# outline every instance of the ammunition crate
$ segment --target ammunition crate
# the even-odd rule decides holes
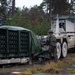
[[[24,30],[10,30],[4,29],[0,29],[0,59],[11,58],[18,58],[25,57],[29,56],[29,32]]]

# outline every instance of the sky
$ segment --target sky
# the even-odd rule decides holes
[[[43,0],[15,0],[16,2],[15,1],[16,7],[18,7],[22,8],[24,6],[29,8],[34,6],[35,5],[40,5],[40,2],[41,4]]]

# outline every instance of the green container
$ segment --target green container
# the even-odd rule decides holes
[[[41,50],[41,45],[39,41],[36,37],[36,36],[32,31],[21,27],[13,26],[0,26],[0,59],[13,58],[17,58],[28,57],[32,57],[32,54],[34,54],[38,52],[41,52],[42,48]]]

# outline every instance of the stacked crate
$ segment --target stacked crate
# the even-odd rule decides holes
[[[4,29],[0,29],[0,59],[3,58],[3,59],[10,58],[18,58],[27,57],[29,54],[29,32],[24,30],[12,30]]]
[[[25,31],[20,31],[20,57],[28,56],[28,55],[29,51],[28,53],[29,47],[29,33]]]
[[[18,37],[18,31],[9,30],[8,33],[8,47],[9,57],[18,57],[18,51],[19,53],[18,49],[18,43],[19,45]]]
[[[7,52],[7,31],[4,29],[0,29],[0,58],[6,58]]]

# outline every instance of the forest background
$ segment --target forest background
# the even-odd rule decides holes
[[[28,8],[24,6],[23,7],[22,9],[15,7],[14,12],[15,13],[10,12],[12,11],[7,9],[8,3],[7,5],[7,0],[0,0],[0,14],[1,12],[0,17],[1,19],[2,17],[6,19],[6,24],[8,25],[19,26],[30,29],[31,30],[36,34],[39,35],[44,35],[48,33],[46,32],[50,29],[51,23],[52,18],[56,17],[57,14],[61,15],[60,16],[64,15],[68,15],[73,14],[72,10],[73,12],[73,7],[71,3],[70,3],[66,0],[43,0],[43,2],[38,6],[36,5],[30,8]]]

